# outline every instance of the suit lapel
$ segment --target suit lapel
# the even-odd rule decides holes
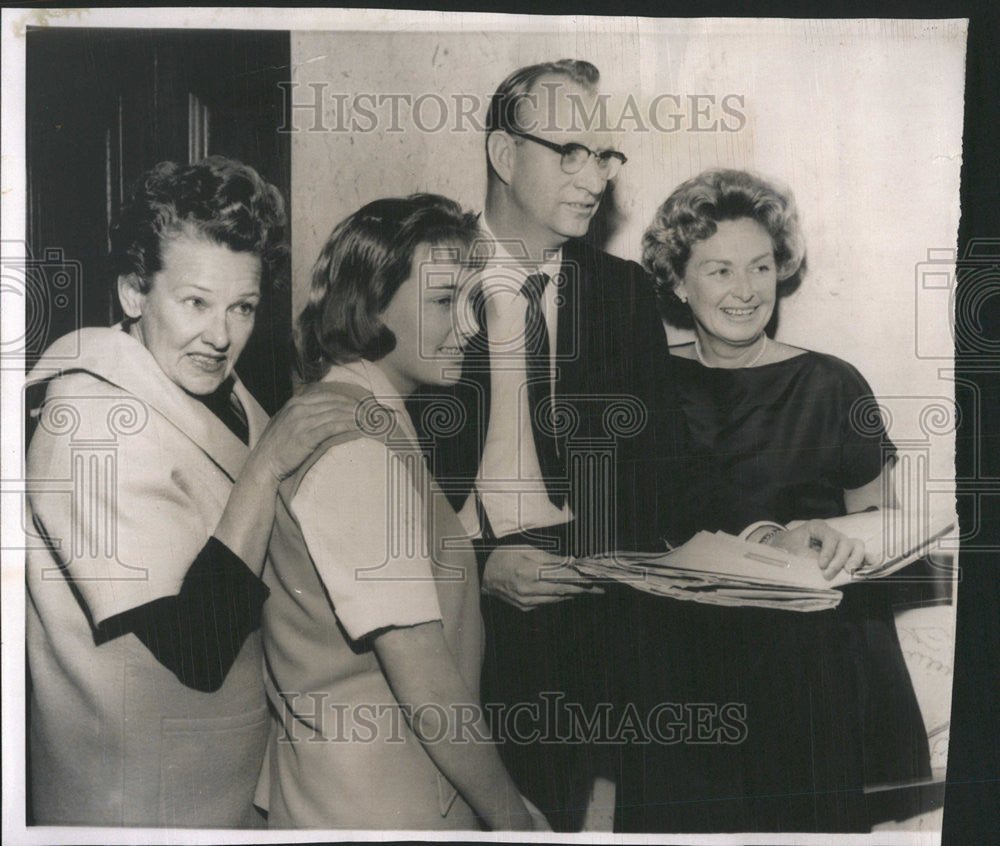
[[[585,386],[581,381],[586,373],[589,343],[590,320],[594,317],[587,312],[587,295],[589,290],[591,269],[582,249],[582,245],[575,241],[569,241],[564,245],[563,252],[562,276],[565,281],[561,302],[557,312],[556,351],[557,375],[555,385],[555,397],[585,392]]]

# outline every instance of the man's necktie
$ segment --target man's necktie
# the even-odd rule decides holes
[[[550,500],[558,507],[562,506],[565,496],[554,489],[553,482],[564,475],[555,438],[550,434],[553,430],[549,335],[542,307],[542,295],[549,278],[548,274],[536,273],[527,277],[522,288],[522,293],[528,303],[525,321],[525,350],[528,385],[527,394],[535,449]]]

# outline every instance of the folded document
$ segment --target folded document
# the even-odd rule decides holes
[[[580,574],[591,579],[622,581],[647,592],[684,600],[731,606],[751,606],[799,611],[814,611],[837,607],[843,595],[838,588],[852,581],[886,576],[927,553],[936,541],[954,527],[954,518],[915,528],[906,521],[904,513],[891,510],[859,513],[826,521],[848,536],[861,538],[866,544],[866,563],[853,574],[843,571],[831,580],[825,579],[815,558],[794,555],[778,548],[745,542],[727,533],[698,532],[689,542],[665,554],[617,553],[609,556],[577,559],[573,565]]]

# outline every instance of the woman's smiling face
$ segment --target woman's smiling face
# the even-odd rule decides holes
[[[408,394],[418,386],[452,384],[459,379],[465,345],[475,328],[469,315],[468,297],[477,274],[463,266],[458,258],[463,249],[460,245],[433,245],[424,242],[415,249],[410,275],[401,285],[380,317],[382,323],[395,335],[395,347],[377,362],[401,394]]]
[[[753,219],[745,217],[719,222],[715,233],[711,237],[693,244],[683,279],[676,290],[681,299],[686,299],[694,316],[697,334],[703,343],[723,344],[738,348],[750,346],[760,337],[772,315],[776,298],[777,280],[773,241],[767,230]]]

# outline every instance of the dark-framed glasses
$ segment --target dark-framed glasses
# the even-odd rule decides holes
[[[510,134],[530,140],[560,154],[560,167],[565,174],[574,174],[581,171],[592,155],[595,159],[600,175],[607,180],[613,179],[620,172],[621,166],[627,162],[627,157],[619,151],[615,150],[594,151],[584,145],[574,142],[563,144],[558,144],[534,135],[514,129],[506,129]]]

